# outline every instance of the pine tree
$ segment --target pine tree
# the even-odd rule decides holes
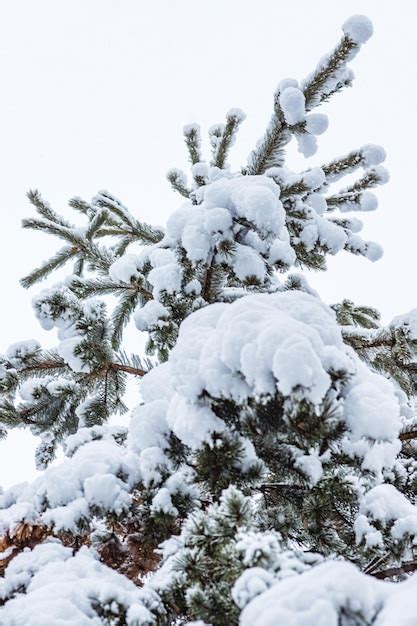
[[[294,139],[305,158],[317,152],[317,137],[327,129],[327,116],[311,111],[353,82],[349,64],[373,32],[368,18],[355,15],[344,23],[342,40],[302,83],[288,78],[277,85],[270,124],[240,172],[232,172],[226,161],[245,115],[238,109],[229,110],[224,123],[210,127],[211,157],[203,158],[199,125],[191,124],[183,128],[192,177],[177,169],[169,170],[167,178],[184,203],[170,215],[164,231],[142,222],[111,194],[101,190],[90,203],[76,197],[69,202],[82,223],[74,223],[56,213],[36,190],[27,194],[38,215],[23,222],[23,227],[53,235],[63,243],[56,254],[21,280],[29,288],[70,262],[72,271],[64,280],[41,291],[33,300],[34,313],[45,330],[57,329],[57,348],[45,351],[35,340],[13,344],[0,359],[0,435],[13,428],[27,428],[40,439],[35,461],[44,474],[32,484],[19,485],[0,494],[0,622],[6,626],[46,626],[59,623],[123,626],[188,624],[222,626],[337,624],[345,626],[411,625],[416,579],[402,580],[417,569],[417,421],[413,408],[416,390],[417,310],[398,317],[383,327],[377,310],[346,300],[328,307],[311,288],[300,270],[325,270],[327,256],[346,251],[376,261],[382,252],[378,244],[360,239],[361,221],[350,214],[377,209],[377,201],[370,189],[388,181],[383,148],[367,144],[322,166],[295,173],[287,168],[285,146]],[[124,401],[127,377],[140,382],[142,403],[133,410],[129,428],[117,426],[111,418],[127,409]],[[146,355],[129,355],[122,337],[132,316],[138,330],[147,333]],[[346,175],[359,176],[340,190],[333,187]],[[49,466],[59,445],[66,455],[62,462]]]

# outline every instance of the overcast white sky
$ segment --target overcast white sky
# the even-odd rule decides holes
[[[180,202],[164,179],[166,170],[173,166],[186,167],[181,131],[184,122],[198,121],[204,131],[234,105],[248,113],[231,160],[235,167],[242,165],[255,142],[262,133],[271,113],[272,95],[278,81],[285,77],[301,78],[312,70],[319,58],[338,42],[342,22],[353,13],[365,13],[374,21],[375,33],[352,64],[356,77],[353,88],[336,97],[322,110],[330,115],[329,131],[319,139],[319,152],[307,163],[292,150],[294,169],[318,164],[366,143],[381,143],[387,151],[391,182],[379,191],[380,209],[366,216],[366,236],[383,244],[386,256],[376,264],[344,253],[329,261],[329,271],[310,280],[329,304],[345,297],[380,308],[386,320],[417,305],[417,291],[415,282],[417,209],[411,187],[415,182],[417,83],[415,30],[417,6],[414,0],[241,0],[184,0],[148,2],[133,0],[4,0],[0,4],[0,79],[2,84],[0,125],[1,218],[0,261],[3,300],[1,309],[0,352],[15,340],[35,338],[50,346],[55,338],[40,329],[32,315],[29,294],[18,285],[19,278],[57,249],[53,239],[19,229],[21,219],[31,213],[24,195],[29,188],[39,188],[56,209],[65,214],[66,201],[75,194],[89,199],[101,188],[116,194],[139,217],[160,225]],[[14,432],[0,447],[0,484],[8,485],[34,476],[32,453],[34,445],[29,434]]]

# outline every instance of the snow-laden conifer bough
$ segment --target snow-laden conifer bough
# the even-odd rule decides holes
[[[351,214],[375,210],[378,202],[370,189],[388,181],[382,147],[366,144],[321,166],[294,173],[286,165],[284,147],[294,138],[306,158],[316,153],[317,137],[327,129],[327,117],[312,110],[353,82],[349,64],[373,32],[366,17],[355,16],[344,22],[342,40],[304,81],[282,80],[275,94],[271,121],[241,172],[231,172],[226,159],[245,115],[238,109],[229,110],[225,123],[210,127],[211,157],[203,159],[198,124],[186,125],[184,135],[191,163],[191,179],[175,168],[167,174],[173,188],[183,196],[183,204],[168,216],[165,231],[142,222],[108,192],[99,192],[90,203],[74,197],[69,204],[80,215],[81,227],[56,213],[36,190],[28,194],[38,216],[24,220],[23,227],[55,235],[63,244],[55,255],[21,281],[28,288],[70,261],[73,271],[60,283],[44,289],[32,298],[35,314],[44,329],[57,329],[58,343],[54,350],[44,350],[34,339],[10,346],[0,361],[0,421],[2,435],[12,428],[27,428],[40,439],[35,459],[42,474],[33,483],[14,486],[0,494],[0,623],[4,626],[132,626],[185,624],[223,626],[412,626],[417,625],[417,506],[416,421],[413,405],[416,389],[417,309],[382,327],[377,310],[346,300],[328,307],[309,286],[301,269],[325,270],[326,257],[344,250],[375,261],[383,254],[378,244],[361,239],[362,221]],[[140,384],[142,403],[133,410],[129,428],[118,427],[113,416],[126,410],[123,399],[127,377]],[[129,356],[122,332],[130,319],[148,336],[147,357]],[[49,466],[59,445],[66,459]],[[117,304],[109,309],[107,294],[115,296]],[[352,174],[343,188],[338,181]]]

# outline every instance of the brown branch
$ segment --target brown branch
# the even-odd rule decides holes
[[[116,371],[122,371],[131,374],[135,376],[143,377],[148,372],[145,370],[117,363],[110,363],[107,367],[106,369]]]
[[[403,441],[405,441],[413,439],[417,439],[417,430],[412,430],[414,431],[410,431],[402,433],[399,435],[399,439]]]
[[[206,271],[204,283],[202,291],[202,296],[205,301],[209,303],[211,302],[211,282],[215,264],[215,255],[213,254],[210,264]]]
[[[369,574],[372,576],[379,579],[385,579],[390,577],[397,576],[417,571],[417,561],[412,561],[401,564],[401,566],[391,568],[373,573]]]
[[[68,365],[63,361],[57,362],[59,361],[50,361],[48,362],[43,362],[38,364],[25,367],[17,371],[24,373],[34,371],[45,370],[49,370],[63,368],[68,368]]]
[[[131,374],[135,376],[144,376],[147,372],[146,370],[140,369],[126,365],[117,363],[110,363],[102,368],[91,372],[92,375],[99,373],[101,374],[102,372],[106,373],[111,370],[114,371],[122,371]],[[43,370],[51,370],[61,368],[70,368],[64,361],[60,362],[52,361],[50,362],[44,362],[37,365],[28,366],[18,371],[27,372]]]

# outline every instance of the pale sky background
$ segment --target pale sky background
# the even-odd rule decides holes
[[[413,0],[252,0],[182,0],[145,2],[140,0],[0,0],[0,128],[1,215],[0,262],[3,300],[1,309],[0,352],[19,339],[37,338],[45,345],[53,345],[56,337],[41,330],[31,312],[31,295],[18,285],[18,279],[58,248],[53,239],[20,228],[21,219],[32,214],[24,193],[30,188],[38,188],[58,211],[65,214],[67,199],[77,194],[89,200],[99,189],[108,189],[122,200],[137,216],[155,224],[164,224],[169,213],[181,203],[164,179],[169,167],[187,167],[182,137],[182,124],[195,120],[201,124],[203,133],[211,124],[223,120],[225,112],[236,105],[248,113],[230,161],[236,169],[245,163],[247,155],[263,131],[271,113],[273,91],[282,77],[302,78],[312,70],[320,57],[339,41],[343,21],[352,14],[364,13],[374,21],[375,33],[352,64],[356,77],[353,88],[334,97],[322,110],[330,116],[329,131],[319,138],[319,152],[307,162],[292,150],[294,170],[319,164],[368,142],[385,146],[391,182],[377,191],[381,207],[374,213],[365,215],[365,236],[382,244],[386,254],[377,264],[345,253],[330,260],[328,272],[309,279],[328,304],[347,297],[359,304],[371,304],[382,310],[384,321],[417,306],[417,289],[415,284],[417,209],[414,201],[417,102],[416,37],[417,3]],[[34,477],[33,453],[34,439],[27,433],[14,431],[0,446],[0,485],[6,486]],[[138,349],[132,332],[130,351]]]

